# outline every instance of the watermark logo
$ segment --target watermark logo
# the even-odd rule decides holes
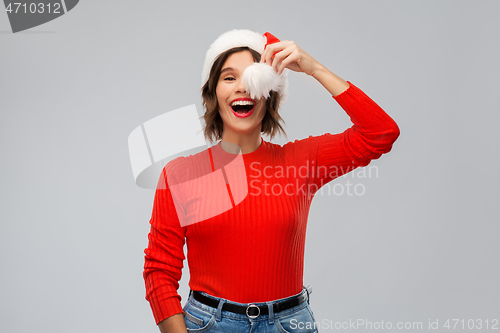
[[[133,175],[136,183],[139,187],[151,189],[156,188],[161,173],[166,164],[170,161],[178,157],[198,153],[208,148],[203,135],[202,126],[198,118],[196,106],[193,104],[178,109],[167,112],[147,121],[133,130],[128,137],[128,146]]]
[[[56,0],[18,1],[3,0],[13,33],[19,32],[25,30],[41,25],[57,18],[65,14],[74,8],[78,4],[79,0]]]
[[[312,194],[331,195],[340,196],[344,195],[351,196],[363,196],[366,192],[366,188],[362,180],[379,177],[378,167],[374,166],[369,166],[355,170],[354,161],[352,161],[352,165],[345,165],[317,166],[307,160],[301,166],[293,165],[263,165],[259,162],[254,162],[249,165],[252,172],[249,177],[250,195],[255,196],[292,196]],[[342,182],[337,181],[332,186],[331,181],[339,178]]]
[[[240,147],[230,143],[209,148],[205,141],[195,105],[193,104],[160,115],[146,122],[132,131],[128,139],[129,152],[133,174],[137,185],[144,188],[155,188],[161,192],[169,191],[171,195],[181,226],[185,226],[203,221],[228,211],[242,202],[248,194],[248,187],[245,167]],[[191,155],[190,163],[182,165],[182,159],[176,158]],[[188,198],[190,210],[186,211],[186,198]]]

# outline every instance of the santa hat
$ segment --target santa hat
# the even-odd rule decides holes
[[[241,29],[242,30],[235,29],[224,33],[215,40],[207,51],[202,74],[202,88],[209,79],[211,69],[215,61],[220,54],[232,48],[246,46],[262,54],[267,45],[281,41],[267,31],[264,35],[249,30]],[[287,80],[288,72],[287,68],[279,76],[272,67],[266,63],[255,63],[245,69],[243,75],[243,81],[248,92],[253,99],[259,99],[262,97],[268,98],[270,91],[275,91],[279,93],[282,103],[287,98],[288,82]]]

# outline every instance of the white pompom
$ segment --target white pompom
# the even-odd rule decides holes
[[[245,85],[247,91],[250,95],[252,99],[259,99],[263,97],[268,98],[271,91],[277,91],[282,97],[282,102],[286,99],[287,85],[287,69],[285,69],[281,75],[276,73],[272,66],[262,63],[254,63],[245,69],[243,73],[243,82]]]

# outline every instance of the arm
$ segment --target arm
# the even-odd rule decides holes
[[[182,314],[176,314],[172,316],[167,318],[159,323],[158,326],[160,330],[161,333],[187,333],[187,331],[184,320]]]
[[[319,188],[334,179],[354,170],[359,167],[367,166],[372,160],[377,159],[382,155],[389,152],[400,133],[399,128],[393,119],[376,103],[358,87],[348,81],[349,88],[334,98],[351,119],[353,126],[338,134],[327,133],[310,140],[312,145],[309,149],[315,153],[311,156],[319,170],[313,182]]]
[[[400,133],[399,128],[392,118],[379,106],[361,90],[349,82],[345,81],[330,71],[290,40],[271,44],[264,50],[261,62],[270,64],[279,74],[286,68],[312,76],[327,89],[332,96],[350,117],[354,125],[340,134],[333,135],[328,133],[318,137],[310,137],[304,140],[296,141],[294,146],[298,156],[309,156],[309,160],[314,161],[321,173],[312,181],[319,187],[338,177],[359,167],[368,165],[371,160],[379,158],[383,154],[389,152]]]
[[[184,255],[183,248],[185,241],[185,228],[181,226],[167,181],[167,175],[175,174],[174,170],[182,170],[184,160],[180,158],[170,162],[163,170],[155,194],[152,216],[150,221],[151,230],[148,236],[149,241],[148,246],[145,250],[145,261],[143,274],[146,288],[146,298],[149,302],[157,325],[164,319],[169,318],[160,328],[169,328],[168,323],[175,323],[178,316],[171,320],[174,315],[182,313],[181,298],[177,292],[182,273]]]
[[[317,69],[312,75],[312,76],[325,87],[334,98],[336,97],[349,88],[349,83],[348,83],[338,76],[319,63],[318,62]]]

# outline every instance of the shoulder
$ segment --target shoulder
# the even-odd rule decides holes
[[[287,153],[295,153],[293,154],[310,152],[319,146],[319,144],[327,138],[327,136],[331,136],[331,134],[328,133],[318,136],[309,135],[308,137],[301,139],[296,139],[285,144],[281,148]]]
[[[168,162],[164,168],[164,172],[167,177],[175,178],[177,182],[182,182],[187,181],[196,175],[206,174],[204,173],[210,172],[211,168],[210,156],[209,151],[209,147],[200,152],[185,156],[180,156]]]
[[[318,154],[321,151],[326,147],[336,146],[343,141],[343,133],[335,134],[325,133],[325,134],[316,136],[312,135],[302,139],[298,139],[289,142],[281,146],[281,145],[269,143],[274,155],[282,156],[286,158],[290,158],[294,160],[299,160],[315,158]]]

